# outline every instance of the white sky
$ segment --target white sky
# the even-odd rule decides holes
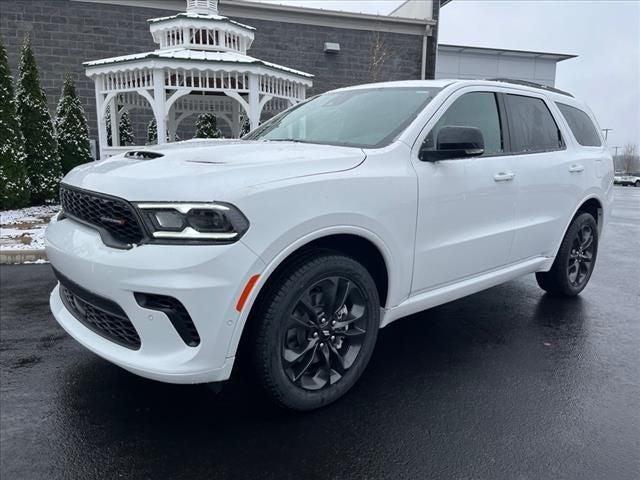
[[[439,41],[444,43],[577,54],[578,58],[558,63],[556,86],[587,102],[594,112],[602,128],[610,128],[608,145],[621,146],[628,142],[640,143],[640,0],[572,0],[568,1],[552,0],[455,0],[441,9]],[[255,0],[299,6],[380,14],[387,14],[400,4],[403,0]]]

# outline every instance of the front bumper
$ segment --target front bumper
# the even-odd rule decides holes
[[[105,359],[141,376],[170,383],[200,383],[226,380],[230,374],[235,357],[229,346],[241,316],[234,307],[248,278],[264,269],[264,264],[242,241],[229,245],[146,245],[126,250],[118,250],[105,246],[95,230],[69,219],[50,223],[46,233],[46,251],[52,266],[61,274],[94,294],[114,302],[122,308],[137,331],[141,341],[139,350],[129,349],[107,339],[82,324],[62,303],[58,285],[51,294],[50,305],[55,319],[70,335],[87,348]],[[170,296],[180,301],[188,312],[200,335],[200,344],[194,348],[186,345],[166,315],[162,312],[141,307],[133,296],[135,292]]]

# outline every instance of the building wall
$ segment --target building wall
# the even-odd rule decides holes
[[[65,72],[71,73],[75,79],[79,94],[86,109],[91,136],[97,138],[94,83],[85,76],[82,62],[97,59],[152,50],[156,48],[148,29],[147,19],[174,14],[176,10],[168,10],[66,0],[0,0],[0,31],[7,50],[12,71],[16,79],[20,50],[24,35],[28,33],[31,37],[42,80],[52,113],[59,97]],[[257,28],[255,40],[249,54],[253,56],[314,74],[314,86],[308,93],[312,95],[339,87],[368,82],[420,78],[421,68],[422,35],[366,31],[233,17],[237,20]],[[378,71],[371,72],[371,50],[375,42],[382,43],[387,59]],[[144,143],[147,119],[138,116],[134,118],[138,143]],[[322,47],[326,41],[341,43],[341,52],[337,54],[325,54]],[[179,132],[181,138],[188,138],[189,132]],[[433,76],[433,67],[427,75]]]
[[[508,78],[523,80],[554,86],[557,59],[542,58],[494,53],[454,52],[440,48],[438,53],[435,78],[440,79],[454,78],[461,79]]]

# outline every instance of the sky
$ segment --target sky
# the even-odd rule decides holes
[[[640,145],[640,0],[570,0],[566,1],[552,0],[455,0],[441,9],[438,41],[442,43],[575,54],[579,57],[559,63],[557,68],[556,87],[568,91],[588,104],[595,114],[601,127],[614,129],[608,134],[608,145],[612,147],[631,142]],[[256,0],[307,7],[360,12],[385,15],[401,4],[403,0]]]

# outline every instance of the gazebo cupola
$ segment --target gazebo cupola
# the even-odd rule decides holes
[[[178,47],[191,48],[208,51],[230,51],[245,54],[253,42],[255,29],[218,15],[217,4],[216,0],[187,0],[187,11],[173,16],[153,19],[149,20],[151,33],[155,42],[163,49],[169,49]]]
[[[234,138],[239,136],[243,118],[248,120],[252,130],[258,126],[263,110],[278,111],[304,100],[307,88],[312,86],[312,75],[248,56],[247,51],[253,42],[255,29],[218,14],[218,0],[187,0],[187,12],[149,20],[150,30],[154,40],[160,47],[155,51],[85,62],[87,75],[93,79],[95,84],[100,150],[101,158],[130,149],[119,145],[118,117],[125,111],[141,108],[151,109],[157,125],[158,144],[174,138],[181,122],[190,115],[211,112],[228,124]],[[106,119],[107,107],[111,116],[112,145],[108,145]]]

